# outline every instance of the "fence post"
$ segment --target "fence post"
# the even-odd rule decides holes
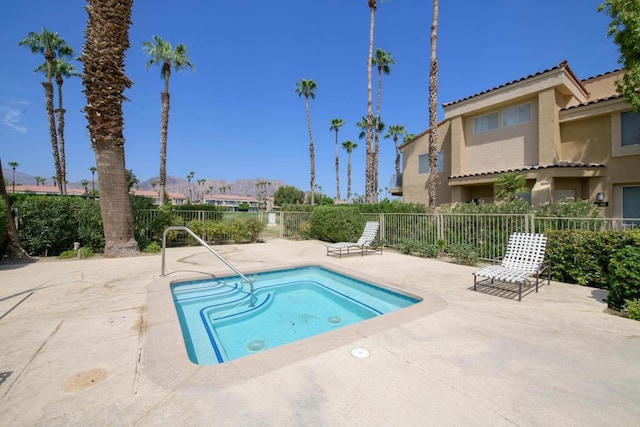
[[[527,228],[526,232],[528,233],[530,232],[531,233],[535,232],[535,215],[533,214],[526,214],[527,218],[528,216],[526,223],[528,227]]]

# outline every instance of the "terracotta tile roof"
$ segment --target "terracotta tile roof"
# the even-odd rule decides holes
[[[241,201],[257,201],[257,198],[249,196],[244,196],[229,194],[213,194],[204,196],[205,201],[206,200],[216,200]]]
[[[562,161],[547,165],[524,166],[519,168],[515,168],[491,171],[468,174],[449,176],[449,180],[453,179],[480,176],[499,174],[509,172],[520,172],[554,168],[602,168],[606,166],[602,163],[596,163],[574,162]]]
[[[15,185],[15,193],[23,193],[48,194],[59,194],[59,190],[57,186],[53,186],[41,185],[38,186],[34,185]],[[85,195],[84,189],[67,188],[67,195]],[[10,193],[14,190],[11,185],[7,185],[7,192]]]
[[[604,76],[622,71],[622,69],[617,69],[610,71],[606,72],[590,77],[587,78],[581,81],[586,82],[587,82],[590,80],[596,79]]]
[[[490,92],[498,89],[506,87],[511,85],[543,74],[552,71],[560,69],[564,69],[574,80],[577,85],[580,86],[585,93],[589,93],[588,92],[573,72],[569,67],[567,61],[565,60],[558,65],[548,69],[521,78],[501,85],[470,96],[464,98],[459,100],[447,103],[441,104],[444,108],[476,97]]]
[[[160,197],[158,191],[152,190],[135,190],[131,191],[132,195],[147,197],[156,198]],[[172,199],[179,198],[183,199],[187,196],[181,193],[170,192],[166,192],[166,196]]]
[[[619,94],[618,94],[607,97],[598,99],[596,99],[579,104],[568,107],[563,108],[559,111],[566,111],[577,108],[589,105],[597,104],[598,103],[607,101],[621,98],[623,96]]]
[[[417,140],[419,138],[427,134],[429,130],[429,128],[428,128],[416,135],[410,140],[402,143],[397,149],[401,149]],[[439,128],[440,126],[446,122],[446,120],[441,120],[441,121],[437,123],[437,127]]]

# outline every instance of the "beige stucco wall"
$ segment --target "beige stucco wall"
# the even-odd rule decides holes
[[[403,168],[403,201],[409,203],[427,203],[427,191],[425,187],[428,178],[428,174],[418,174],[418,157],[424,154],[428,154],[428,133],[426,133],[402,148]],[[451,198],[451,189],[449,188],[447,179],[451,174],[451,127],[449,121],[440,124],[438,128],[438,149],[443,151],[444,159],[444,172],[440,173],[438,177],[438,184],[436,192],[436,205],[450,202]]]
[[[609,73],[600,76],[594,77],[582,82],[589,95],[589,100],[596,100],[606,98],[616,94],[615,81],[621,78],[622,74],[622,71],[617,71]],[[575,100],[570,105],[575,105],[579,102]]]
[[[603,115],[587,119],[563,123],[560,128],[561,138],[560,160],[572,162],[588,162],[607,163],[611,155],[611,136],[610,115]]]
[[[628,149],[620,151],[620,111],[580,120],[571,121],[561,124],[561,156],[562,160],[592,163],[604,163],[607,167],[596,170],[596,176],[573,183],[578,192],[580,198],[595,202],[597,192],[604,192],[606,200],[610,205],[601,209],[606,217],[616,217],[622,214],[621,188],[625,185],[640,185],[640,146],[624,147]]]
[[[468,174],[520,167],[527,165],[538,165],[538,100],[534,97],[500,105],[495,108],[472,115],[464,118],[465,155],[464,169],[458,174]],[[525,103],[531,103],[532,118],[530,122],[508,127],[502,127],[502,110]],[[474,130],[475,118],[481,115],[494,112],[498,112],[500,127],[495,130],[476,134]]]

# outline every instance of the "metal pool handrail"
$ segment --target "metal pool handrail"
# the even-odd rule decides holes
[[[201,245],[207,249],[227,266],[248,283],[250,287],[250,307],[255,306],[254,286],[253,282],[249,279],[234,266],[211,247],[191,230],[185,226],[169,226],[163,231],[162,248],[162,254],[161,275],[162,277],[166,276],[165,261],[166,239],[167,232],[173,230],[181,230],[187,232],[192,237]]]

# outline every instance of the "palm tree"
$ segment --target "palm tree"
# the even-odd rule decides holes
[[[97,170],[98,169],[94,166],[91,166],[89,169],[92,175],[92,193],[95,193],[95,174]]]
[[[403,125],[390,125],[387,133],[383,138],[393,138],[396,153],[395,164],[396,174],[399,178],[401,173],[400,164],[400,154],[398,142],[399,137],[406,135],[407,133]]]
[[[4,245],[9,256],[22,257],[28,257],[28,256],[20,244],[12,208],[6,189],[5,184],[1,161],[0,162],[0,197],[4,201],[6,220],[6,240]],[[19,166],[16,162],[10,162],[10,166],[13,163],[12,168]]]
[[[378,180],[379,146],[379,135],[383,132],[385,128],[385,124],[381,121],[379,117],[375,117],[373,122],[375,135],[375,148],[372,152],[373,158],[373,167],[372,184],[373,188],[372,199],[373,202],[377,202],[378,190]]]
[[[34,176],[34,179],[36,183],[36,186],[39,186],[41,181],[42,177],[38,176]]]
[[[432,0],[432,19],[430,43],[430,63],[429,86],[429,157],[430,173],[427,180],[428,196],[428,206],[431,213],[435,212],[436,194],[436,190],[438,181],[437,166],[438,139],[437,130],[437,79],[438,65],[436,53],[437,30],[438,22],[438,0]]]
[[[347,178],[347,202],[351,201],[350,200],[351,194],[351,154],[353,150],[357,147],[357,144],[350,141],[344,141],[341,146],[346,150],[348,155]]]
[[[295,93],[299,96],[304,96],[305,100],[305,107],[307,120],[307,124],[310,142],[309,148],[310,152],[310,195],[311,195],[310,199],[312,206],[315,202],[315,167],[314,148],[310,116],[309,103],[309,97],[315,100],[315,95],[314,91],[317,86],[313,79],[308,80],[303,78],[301,81],[296,83]]]
[[[19,165],[19,163],[14,161],[10,161],[8,164],[12,169],[12,194],[15,194],[15,173],[16,169]]]
[[[516,172],[507,172],[497,178],[494,184],[496,191],[496,197],[505,201],[511,201],[515,199],[518,194],[527,193],[530,191],[526,184],[526,178],[524,175],[520,175]]]
[[[338,141],[338,134],[339,128],[345,124],[344,120],[337,118],[333,118],[331,121],[330,131],[335,130],[336,135],[335,144],[335,157],[336,179],[336,200],[340,200],[340,196],[339,173],[339,164]]]
[[[65,78],[76,77],[81,76],[74,65],[66,61],[65,57],[52,60],[51,67],[52,72],[55,76],[58,92],[58,107],[55,111],[58,120],[57,135],[60,164],[61,172],[63,180],[63,194],[66,194],[66,158],[65,151],[64,128],[64,114],[66,111],[63,107],[62,86]],[[47,63],[43,63],[34,71],[45,73],[47,72]]]
[[[158,181],[156,180],[152,180],[150,183],[150,184],[152,187],[152,188],[154,192],[157,185],[158,185]]]
[[[145,66],[148,68],[152,65],[159,65],[161,68],[160,78],[164,79],[164,88],[161,94],[161,101],[162,105],[161,116],[160,174],[159,178],[160,192],[160,203],[164,205],[166,186],[166,153],[170,102],[169,87],[169,81],[172,67],[177,71],[187,68],[194,69],[193,64],[189,61],[186,46],[183,44],[178,44],[174,50],[171,44],[158,36],[154,35],[152,42],[143,42],[143,48],[150,57]]]
[[[372,65],[373,55],[374,33],[375,12],[377,8],[377,0],[367,0],[370,13],[369,42],[367,65],[367,108],[365,134],[366,141],[365,154],[365,202],[371,202],[373,198],[372,194],[373,184],[373,158],[372,143],[373,127],[372,104]]]
[[[376,108],[376,123],[381,123],[380,118],[381,95],[382,91],[382,74],[390,75],[390,64],[395,64],[390,52],[377,48],[374,56],[372,59],[372,65],[376,66],[378,73],[377,103]],[[373,150],[374,155],[373,168],[373,181],[372,194],[377,198],[378,190],[379,145],[380,133],[382,129],[375,127],[374,130],[374,135],[375,147]]]
[[[88,189],[89,181],[87,180],[82,180],[80,183],[80,185],[84,188],[85,192],[85,195],[89,194],[88,193]]]
[[[87,104],[83,110],[88,122],[89,135],[96,158],[100,205],[105,241],[104,255],[108,257],[129,256],[139,254],[138,245],[134,237],[133,219],[127,183],[127,174],[125,163],[122,104],[126,99],[123,95],[124,90],[131,87],[132,83],[124,73],[124,55],[129,46],[128,32],[133,0],[120,0],[116,2],[97,0],[87,0],[88,21],[85,31],[85,41],[80,59],[83,64],[83,74],[82,78]]]
[[[193,200],[193,194],[191,184],[191,180],[194,176],[196,174],[192,171],[191,171],[187,174],[186,178],[188,179],[189,184],[189,188],[190,200]]]
[[[73,49],[56,33],[49,32],[43,27],[40,33],[30,32],[27,37],[20,41],[17,45],[28,47],[34,53],[43,54],[46,61],[46,81],[42,83],[45,90],[45,104],[49,127],[50,134],[50,138],[55,169],[60,193],[64,195],[64,184],[65,180],[62,174],[56,128],[55,124],[53,100],[53,87],[52,83],[53,71],[53,61],[58,57],[62,58],[73,56]]]

